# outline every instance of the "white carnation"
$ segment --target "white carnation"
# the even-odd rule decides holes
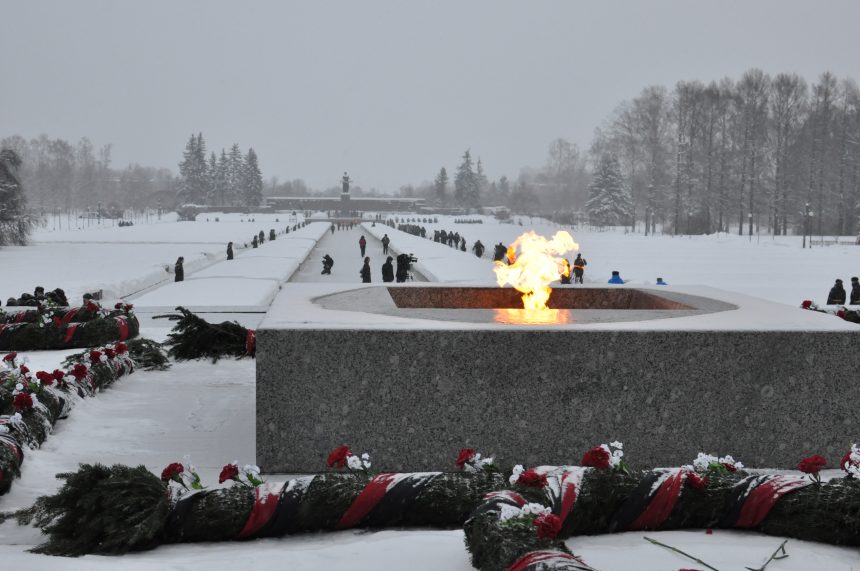
[[[524,471],[523,465],[518,464],[513,467],[512,474],[509,479],[510,484],[515,484],[519,478],[521,473]]]
[[[623,443],[619,441],[614,441],[609,444],[610,447],[615,448],[619,450],[623,450]]]
[[[21,391],[25,388],[24,387],[22,383],[17,383],[15,386],[15,390],[20,392]]]
[[[511,505],[503,504],[500,509],[499,518],[502,521],[506,521],[520,516],[520,509]]]
[[[0,424],[0,434],[4,434],[9,432],[9,428],[4,424]]]
[[[347,459],[347,463],[348,467],[352,470],[362,470],[362,463],[359,457],[354,455],[350,455]]]

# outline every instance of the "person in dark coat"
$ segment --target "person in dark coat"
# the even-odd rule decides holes
[[[410,264],[409,256],[406,254],[399,254],[396,259],[396,264],[397,266],[395,275],[397,283],[402,283],[407,281],[408,277],[408,272]]]
[[[574,283],[578,283],[583,284],[583,279],[584,271],[587,264],[587,261],[582,257],[581,253],[578,253],[573,265],[574,279]]]
[[[364,264],[360,271],[360,275],[363,283],[371,283],[371,277],[370,258],[365,256],[364,260]]]
[[[385,263],[382,266],[382,282],[394,282],[394,270],[392,262],[393,258],[390,256],[388,256]]]
[[[270,229],[269,236],[269,240],[272,241],[276,239],[276,233],[274,229]]]
[[[383,254],[386,255],[388,254],[388,248],[390,241],[390,239],[386,233],[381,240],[383,247]]]
[[[323,269],[321,273],[323,275],[331,275],[331,269],[333,266],[334,261],[328,254],[324,254],[322,261],[323,265]]]
[[[233,246],[233,242],[229,242],[227,246],[227,260],[233,260],[234,258]]]
[[[261,230],[259,233],[258,238],[259,236],[259,244],[262,245],[265,241],[265,235],[263,231]]]
[[[860,305],[860,279],[857,277],[851,277],[851,282],[850,305]]]
[[[184,281],[184,266],[183,268],[184,260],[184,256],[179,256],[175,264],[175,282],[179,282]]]
[[[252,246],[254,249],[258,248],[258,237],[255,235],[252,240]]]
[[[366,244],[366,240],[364,236],[362,235],[359,240],[360,252],[361,256],[364,257],[365,255]]]
[[[482,244],[480,240],[477,240],[473,246],[472,250],[475,254],[477,257],[481,258],[483,254],[485,249],[483,244]]]
[[[842,283],[842,279],[836,279],[834,286],[830,290],[827,300],[827,305],[844,305],[846,300],[846,293]]]
[[[507,253],[507,247],[501,242],[494,247],[494,261],[504,261],[505,257]]]

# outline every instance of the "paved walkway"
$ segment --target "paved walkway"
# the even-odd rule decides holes
[[[291,278],[290,282],[307,282],[311,283],[328,282],[361,283],[359,272],[363,264],[358,242],[363,234],[367,242],[365,255],[369,257],[372,271],[372,283],[382,283],[381,267],[387,257],[383,254],[381,241],[363,230],[359,224],[352,229],[328,232],[318,243]],[[334,261],[331,275],[322,275],[322,259],[325,254],[330,255]],[[414,281],[427,281],[424,277],[413,271]],[[397,257],[391,253],[392,259]]]

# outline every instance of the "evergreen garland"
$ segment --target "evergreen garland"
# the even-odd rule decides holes
[[[737,517],[739,507],[747,500],[751,482],[767,478],[742,472],[710,474],[706,486],[699,489],[685,484],[667,517],[654,526],[638,527],[633,523],[646,509],[655,496],[657,477],[668,472],[664,469],[631,473],[590,468],[584,471],[572,509],[567,518],[560,514],[561,504],[557,481],[543,488],[535,488],[513,485],[511,490],[523,500],[548,506],[556,516],[564,517],[556,537],[541,538],[528,518],[503,522],[500,516],[504,504],[515,508],[518,504],[505,494],[490,495],[476,509],[464,525],[467,548],[471,555],[473,566],[481,571],[506,570],[530,554],[553,552],[563,556],[555,565],[545,562],[538,566],[524,565],[520,569],[588,569],[587,564],[574,562],[563,540],[569,536],[601,534],[643,529],[665,530],[719,528],[734,529],[752,529],[766,534],[841,545],[860,546],[860,481],[853,478],[834,479],[824,484],[809,484],[780,497],[761,522],[753,526],[742,525]]]
[[[83,307],[79,310],[60,311],[51,315],[35,311],[23,312],[24,318],[18,322],[0,323],[0,351],[26,351],[92,347],[135,337],[139,334],[139,322],[134,314],[121,310],[106,312],[99,309],[95,311],[87,311]]]
[[[107,347],[76,355],[74,360],[67,360],[69,370],[63,371],[32,373],[11,354],[4,357],[3,364],[7,366],[7,370],[0,370],[0,495],[5,494],[11,487],[13,480],[21,475],[20,470],[27,448],[36,449],[46,440],[57,420],[68,417],[76,394],[80,398],[92,396],[110,385],[122,376],[133,372],[135,365],[123,344],[118,344],[114,347]],[[30,406],[21,406],[16,400],[22,394]],[[75,366],[81,378],[76,378],[72,372]],[[105,361],[101,361],[98,354],[105,355]],[[16,388],[20,383],[22,390]]]
[[[171,314],[155,316],[155,319],[166,318],[176,323],[164,344],[170,346],[168,354],[177,360],[188,360],[204,358],[211,358],[213,363],[226,356],[241,358],[245,356],[255,357],[256,348],[253,339],[254,332],[233,321],[225,321],[218,324],[211,324],[183,307],[176,307],[177,314]]]
[[[138,337],[125,342],[129,355],[135,364],[136,368],[144,370],[157,370],[162,371],[170,368],[170,362],[165,351],[160,343],[147,338]],[[70,367],[82,360],[86,352],[81,352],[67,356],[61,364],[66,367]]]
[[[452,527],[462,525],[465,518],[487,493],[505,485],[500,473],[428,473],[379,475],[395,477],[395,481],[366,513],[347,524],[345,514],[367,497],[361,493],[374,485],[374,478],[366,474],[329,473],[289,480],[281,488],[266,483],[257,488],[235,484],[227,488],[186,492],[175,501],[168,502],[170,485],[159,480],[143,467],[81,465],[76,473],[57,475],[67,481],[56,494],[39,498],[33,506],[16,514],[21,525],[34,522],[49,538],[34,551],[54,555],[115,554],[152,548],[161,543],[206,542],[283,536],[303,532],[342,529],[353,527],[432,526]],[[247,523],[258,502],[256,496],[273,490],[274,496],[267,499],[274,510],[261,525],[248,532]]]

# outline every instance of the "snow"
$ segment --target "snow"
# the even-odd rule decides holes
[[[176,222],[169,218],[135,226],[37,232],[32,247],[0,249],[1,296],[17,295],[38,285],[64,288],[74,300],[87,290],[104,289],[107,297],[122,297],[147,288],[134,302],[172,306],[186,299],[197,305],[252,304],[267,305],[284,281],[302,282],[283,286],[302,289],[302,303],[281,309],[292,318],[340,323],[383,322],[396,326],[428,327],[427,321],[345,312],[322,312],[309,299],[359,285],[358,235],[366,234],[376,282],[383,255],[376,236],[389,233],[393,252],[414,253],[419,259],[418,269],[430,280],[494,284],[491,262],[377,224],[331,234],[322,223],[279,238],[255,250],[236,248],[237,259],[223,263],[226,241],[238,242],[261,230],[294,224],[288,214],[254,215],[256,222],[241,222],[249,216],[209,214],[195,222]],[[136,371],[95,397],[81,400],[40,449],[28,452],[21,477],[0,501],[0,511],[15,510],[58,488],[54,473],[72,470],[81,462],[144,464],[156,474],[167,464],[189,454],[205,482],[213,485],[226,462],[254,463],[255,436],[255,361],[226,359],[214,365],[206,361],[176,364],[167,372]],[[634,285],[652,284],[657,274],[667,279],[672,290],[711,294],[759,313],[748,313],[749,327],[767,327],[768,315],[777,314],[794,328],[848,330],[857,327],[830,316],[795,309],[804,298],[822,300],[835,277],[849,278],[856,269],[857,247],[841,246],[801,250],[795,237],[750,241],[727,235],[687,238],[573,230],[589,263],[586,280],[601,285],[615,268]],[[25,551],[40,542],[38,531],[8,522],[0,526],[0,560],[4,569],[55,570],[126,569],[130,570],[195,569],[225,571],[237,568],[306,570],[327,568],[439,570],[471,570],[462,530],[397,530],[320,533],[247,542],[163,546],[153,551],[114,558],[91,556],[73,559],[36,556]],[[642,539],[646,535],[694,554],[722,570],[761,565],[781,542],[781,538],[717,530],[710,536],[701,531],[623,534],[572,538],[566,544],[589,564],[604,571],[635,568],[644,571],[702,567]],[[860,569],[860,557],[854,549],[790,540],[786,546],[790,557],[769,566],[775,571]],[[494,242],[509,242],[530,226],[498,224],[489,217],[484,224],[455,225],[452,218],[442,217],[434,228],[456,229],[467,236],[468,248],[479,237],[491,253]],[[31,368],[53,370],[71,350],[28,353]],[[168,271],[179,254],[186,257],[186,281],[175,285]],[[145,324],[143,335],[163,340],[171,323],[160,321]],[[332,276],[319,276],[324,251],[336,258]],[[552,224],[537,220],[534,229],[548,236],[558,229]],[[728,324],[738,312],[713,314]],[[695,317],[665,320],[688,326]],[[721,294],[701,285],[730,290]],[[270,483],[286,477],[269,475]]]

